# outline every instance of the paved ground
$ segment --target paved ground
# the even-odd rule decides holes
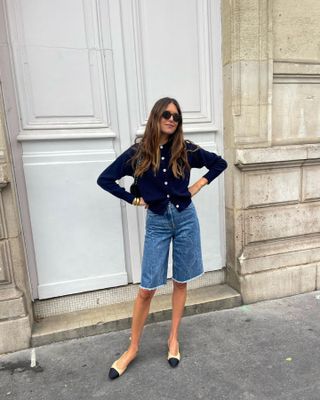
[[[241,400],[320,400],[320,290],[283,299],[267,301],[241,307],[183,318],[180,346],[182,355],[181,364],[175,369],[171,369],[166,360],[166,340],[169,328],[169,322],[156,323],[145,328],[139,355],[123,376],[113,381],[106,378],[109,367],[125,348],[128,342],[129,331],[117,332],[35,348],[37,366],[31,369],[32,350],[22,351],[0,357],[0,400],[36,400],[88,399],[127,400],[161,399],[186,400],[190,399]]]

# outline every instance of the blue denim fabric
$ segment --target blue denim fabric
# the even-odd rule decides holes
[[[199,223],[195,207],[192,202],[187,208],[180,212],[177,209],[172,203],[169,203],[165,212],[162,216],[147,209],[146,230],[144,245],[144,251],[142,263],[141,288],[150,290],[155,289],[166,284],[167,280],[168,258],[171,239],[173,246],[172,252],[173,260],[173,279],[178,282],[184,283],[202,275],[204,273],[202,260]]]

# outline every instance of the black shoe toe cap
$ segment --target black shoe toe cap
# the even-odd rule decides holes
[[[176,358],[169,358],[168,361],[171,367],[175,367],[179,364],[179,360]]]
[[[114,379],[119,377],[119,374],[114,368],[110,368],[109,373],[109,377],[110,379]]]

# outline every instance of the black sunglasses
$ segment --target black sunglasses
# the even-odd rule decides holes
[[[167,120],[169,120],[171,117],[172,115],[174,122],[178,123],[181,122],[182,118],[180,114],[176,113],[174,113],[172,114],[171,112],[166,110],[162,113],[162,117]]]

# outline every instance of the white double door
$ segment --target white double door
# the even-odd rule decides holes
[[[29,267],[34,297],[45,298],[139,282],[144,232],[144,211],[120,201],[95,185],[98,175],[143,132],[150,108],[159,97],[170,96],[177,98],[183,109],[185,136],[210,151],[222,153],[221,118],[220,2],[205,0],[71,0],[2,0],[8,28],[7,35],[11,50],[11,70],[16,91],[16,111],[19,123],[15,124],[7,114],[11,143],[19,143],[14,154],[15,165],[22,168],[16,172]],[[203,255],[206,270],[220,269],[224,264],[224,216],[222,179],[220,177],[195,198],[201,225]],[[205,171],[192,172],[193,181]],[[121,182],[128,188],[131,182],[129,178]],[[5,93],[5,100],[10,103],[9,95]]]

